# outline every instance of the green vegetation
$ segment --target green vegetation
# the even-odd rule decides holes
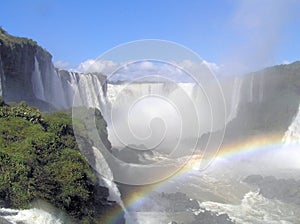
[[[86,160],[81,154],[79,150],[73,133],[72,124],[72,120],[68,114],[61,112],[50,114],[44,116],[36,109],[28,106],[23,102],[17,105],[12,106],[6,105],[1,98],[0,101],[0,205],[15,208],[29,208],[31,202],[38,199],[44,200],[65,211],[73,217],[86,223],[93,223],[94,218],[101,213],[101,206],[98,201],[100,200],[105,201],[108,195],[107,189],[97,186],[97,179],[91,168]]]
[[[16,37],[9,34],[1,27],[0,28],[0,40],[2,40],[4,44],[9,46],[14,47],[16,43],[21,45],[22,46],[26,44],[31,44],[29,45],[36,46],[37,44],[37,42],[31,39],[26,38],[22,37]],[[0,44],[1,46],[1,41]]]

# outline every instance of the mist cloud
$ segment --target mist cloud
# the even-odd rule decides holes
[[[272,65],[276,63],[275,58],[278,48],[284,36],[284,29],[288,24],[297,12],[294,10],[299,1],[291,0],[279,0],[275,1],[269,0],[262,1],[258,0],[240,0],[236,8],[236,11],[232,17],[229,29],[233,31],[233,38],[237,40],[236,42],[227,53],[224,58],[224,62],[226,66],[227,73],[243,73],[260,69],[264,67]]]

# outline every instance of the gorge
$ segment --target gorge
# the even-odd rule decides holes
[[[195,99],[199,108],[204,107],[203,95],[194,83],[181,83],[156,82],[134,83],[129,85],[125,82],[111,82],[104,74],[96,73],[81,74],[77,72],[56,69],[52,62],[52,56],[35,42],[31,40],[12,36],[0,28],[0,93],[6,103],[25,101],[28,105],[36,107],[43,112],[52,112],[81,106],[98,109],[107,123],[103,128],[109,132],[106,138],[107,147],[115,153],[120,159],[123,148],[127,145],[130,153],[134,152],[135,146],[143,144],[145,151],[133,158],[137,162],[148,162],[152,159],[163,158],[171,142],[164,142],[159,146],[164,149],[158,155],[151,151],[151,143],[136,141],[125,134],[126,139],[125,143],[119,140],[113,129],[111,116],[114,106],[116,111],[125,108],[128,104],[145,95],[158,94],[167,98],[175,98],[183,92],[190,98]],[[221,124],[214,130],[210,130],[207,121],[208,113],[203,112],[205,116],[200,121],[203,126],[199,136],[191,131],[183,134],[184,142],[182,148],[188,147],[186,143],[191,139],[205,139],[209,134],[217,135],[220,130],[226,129],[223,146],[240,141],[274,135],[286,144],[299,142],[300,69],[300,61],[287,65],[279,65],[245,75],[238,75],[227,77],[219,76],[219,81],[223,91],[227,111],[225,124]],[[170,212],[181,212],[185,214],[193,214],[194,224],[205,216],[206,220],[218,220],[214,223],[222,223],[235,221],[239,224],[243,222],[236,206],[238,196],[233,193],[227,198],[221,193],[211,190],[217,188],[220,192],[231,184],[218,182],[219,175],[212,180],[219,173],[207,174],[204,171],[203,176],[195,171],[188,177],[193,185],[201,185],[199,196],[195,196],[184,182],[176,179],[165,181],[169,184],[148,198],[154,209],[164,191],[171,191],[170,195],[164,195],[162,200],[170,210],[168,203],[177,203],[181,200],[188,205],[193,196],[199,201],[199,205],[192,208]],[[83,154],[95,170],[101,185],[108,189],[109,193],[106,199],[108,208],[110,201],[115,201],[127,212],[137,216],[142,219],[139,215],[148,210],[141,206],[137,213],[126,204],[126,190],[120,193],[121,187],[114,182],[114,177],[119,175],[104,162],[98,162],[102,159],[97,148],[91,147],[89,151]],[[241,207],[255,199],[258,204],[264,199],[254,192],[245,194],[244,188],[234,182],[233,186],[237,186],[244,190],[237,191],[242,197]],[[171,140],[176,139],[175,131],[178,127],[176,117],[166,122],[173,131],[169,133]],[[17,215],[18,210],[8,210],[0,209],[0,215],[5,218],[5,214]],[[186,110],[184,115],[188,126],[192,126],[194,120],[189,120],[190,115]],[[254,182],[258,182],[261,189],[265,189],[264,182],[257,176]],[[185,195],[172,195],[174,185]],[[168,107],[164,107],[165,114],[158,114],[169,118]],[[124,121],[122,119],[119,123],[115,123],[115,127],[121,129]],[[58,220],[50,221],[54,218],[50,214],[49,223],[62,223]],[[161,128],[159,123],[152,129],[158,132]],[[81,99],[74,101],[73,97],[76,92]],[[205,193],[219,203],[210,202]],[[139,123],[135,126],[144,134]],[[125,214],[126,221],[131,224],[130,218]],[[241,178],[251,174],[252,170],[248,171]],[[221,202],[234,204],[226,207]],[[141,116],[138,122],[149,117]],[[122,218],[114,223],[123,223]],[[218,214],[229,214],[218,218]],[[187,156],[184,152],[177,157]],[[35,213],[37,210],[29,210],[29,213]],[[153,136],[155,141],[161,136]],[[128,160],[133,160],[131,153]],[[239,215],[236,219],[234,211]],[[219,188],[213,185],[219,183]],[[15,222],[22,221],[15,218]],[[100,174],[106,173],[103,178]],[[277,203],[272,201],[272,206]],[[120,91],[124,95],[119,95]],[[213,115],[218,117],[218,113]],[[123,155],[127,158],[128,154]],[[122,92],[125,87],[126,91]]]

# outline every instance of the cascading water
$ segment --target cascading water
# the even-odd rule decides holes
[[[73,105],[73,97],[75,92],[79,91],[78,86],[78,77],[77,79],[78,74],[74,72],[69,72],[66,74],[60,75],[60,77],[62,80],[66,80],[64,83],[65,96],[67,103],[67,107],[69,108],[73,106],[81,106],[79,105]],[[68,77],[65,77],[66,76]]]
[[[104,98],[102,84],[101,84],[99,79],[94,75],[90,74],[85,74],[87,75],[81,75],[78,82],[78,87],[80,92],[80,96],[82,101],[84,104],[84,106],[90,107],[97,108],[102,110],[105,103],[104,102]]]
[[[32,74],[32,82],[33,90],[34,94],[37,98],[47,102],[53,105],[59,109],[64,109],[69,108],[73,106],[84,106],[91,107],[103,110],[105,109],[106,100],[100,79],[94,74],[80,74],[73,72],[64,72],[62,75],[51,66],[43,69],[47,71],[47,75],[42,76],[40,66],[38,61],[35,56],[35,68]],[[82,105],[73,105],[73,98],[76,91],[80,92],[81,101]]]
[[[259,97],[258,97],[260,104],[263,100],[264,94],[264,76],[262,76],[264,75],[260,76],[259,89]]]
[[[283,142],[287,145],[288,144],[300,144],[300,104],[299,107],[298,112],[293,121],[286,132],[283,138]]]
[[[249,96],[248,100],[249,102],[253,102],[253,95],[254,85],[253,87],[254,79],[254,75],[251,75],[249,89]]]
[[[35,55],[35,60],[34,69],[32,74],[31,81],[33,88],[34,95],[39,99],[43,100],[53,105],[59,109],[63,109],[67,108],[67,104],[65,98],[65,94],[60,77],[52,64],[47,64],[42,70],[46,72],[45,76],[41,74],[42,69],[40,66],[40,64],[37,57]]]
[[[2,79],[4,76],[4,74],[2,64],[2,60],[0,55],[0,96],[2,96]]]
[[[34,62],[35,60],[34,67],[34,71],[33,71],[31,79],[32,83],[33,91],[36,97],[41,100],[46,101],[44,90],[44,85],[43,85],[41,72],[40,70],[38,61],[36,57],[34,57]]]
[[[110,194],[108,199],[114,201],[116,201],[122,208],[125,214],[125,218],[127,223],[132,223],[131,219],[123,202],[121,198],[121,194],[116,184],[115,185],[113,174],[110,168],[105,159],[100,152],[96,147],[93,147],[93,154],[95,158],[95,168],[97,172],[99,181],[101,186],[106,186],[109,190]]]
[[[52,102],[56,102],[52,104],[58,105],[60,108],[64,108],[66,107],[66,103],[64,95],[64,90],[63,90],[61,81],[58,74],[54,68],[54,67],[51,66],[50,72],[52,81],[51,79],[50,83],[52,84],[51,87],[52,89],[51,94],[47,95],[52,98],[50,98]]]
[[[232,89],[231,99],[229,115],[227,119],[227,121],[230,121],[236,117],[237,115],[238,110],[240,101],[241,93],[241,88],[243,83],[243,79],[240,77],[235,77],[233,85],[233,91]]]
[[[112,194],[109,195],[109,200],[116,201],[123,207],[124,207],[123,202],[119,199],[121,199],[121,195],[118,189],[118,188],[114,182],[114,180],[112,172],[104,157],[102,155],[100,151],[95,147],[93,147],[93,154],[95,158],[95,168],[97,172],[99,180],[100,180],[100,184],[103,185],[103,183],[107,187],[112,190]]]

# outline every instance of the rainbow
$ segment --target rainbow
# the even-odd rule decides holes
[[[179,171],[170,178],[173,179],[177,179],[182,178],[188,174],[192,170],[200,164],[203,160],[207,160],[208,163],[214,159],[212,158],[224,158],[233,160],[245,157],[250,155],[254,156],[258,156],[265,152],[270,152],[283,146],[282,134],[272,134],[274,135],[257,136],[243,140],[238,141],[234,143],[223,146],[222,147],[217,154],[208,158],[204,159],[198,155],[192,156],[190,161]],[[133,192],[131,192],[123,201],[127,208],[133,205],[138,205],[139,203],[143,203],[143,198],[148,195],[152,190],[160,188],[166,184],[163,180],[162,182],[156,184],[144,186]],[[105,223],[112,224],[122,215],[123,211],[120,209],[111,212],[106,218]]]

